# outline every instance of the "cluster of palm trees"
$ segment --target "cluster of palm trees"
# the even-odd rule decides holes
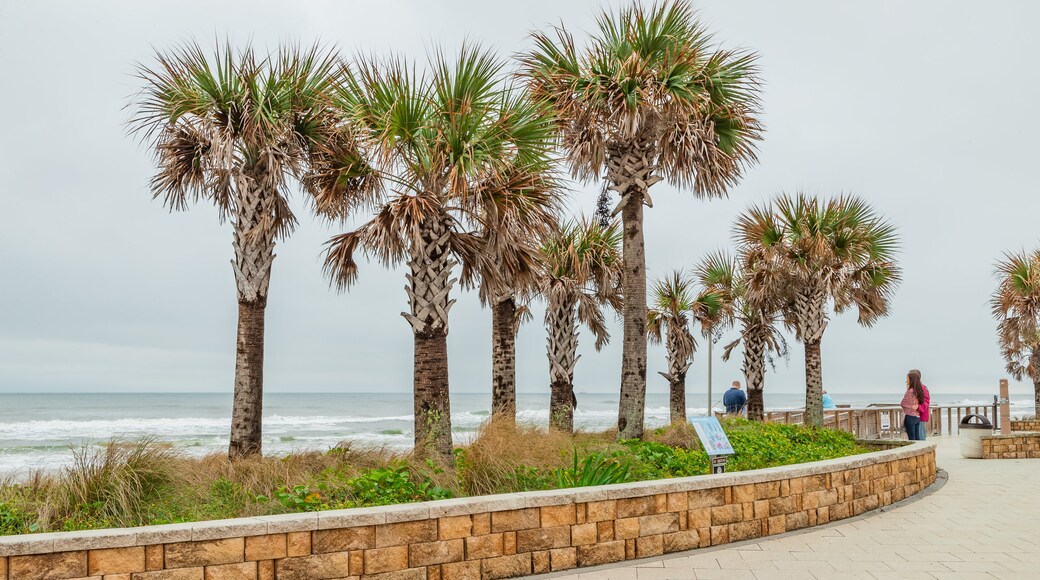
[[[657,307],[649,313],[651,338],[658,340],[667,328],[666,350],[670,371],[665,375],[671,386],[671,421],[684,420],[684,377],[695,346],[688,321],[699,323],[705,336],[721,328],[738,327],[739,338],[726,346],[723,357],[728,358],[737,345],[743,343],[743,370],[748,391],[748,417],[753,420],[762,420],[764,408],[763,394],[767,356],[787,352],[782,330],[792,330],[805,349],[806,423],[815,426],[823,425],[821,343],[831,310],[837,314],[856,308],[860,325],[869,326],[888,313],[893,292],[902,274],[894,259],[898,241],[895,229],[859,198],[847,195],[823,200],[815,196],[782,194],[766,205],[748,209],[739,216],[734,228],[735,253],[716,252],[704,257],[691,274],[675,273],[655,284],[653,296]]]
[[[1040,250],[1008,252],[997,264],[996,271],[998,284],[991,299],[992,313],[998,322],[997,337],[1001,353],[1006,363],[1006,369],[1017,381],[1027,377],[1033,382],[1036,414],[1040,417]]]
[[[414,336],[415,448],[447,460],[451,454],[446,337],[455,284],[476,288],[494,315],[493,410],[502,418],[515,414],[514,337],[527,300],[538,293],[547,297],[553,424],[565,429],[572,423],[576,322],[590,326],[601,346],[607,339],[601,306],[619,307],[625,319],[619,437],[642,436],[646,380],[646,306],[642,216],[650,187],[664,178],[702,197],[723,196],[753,157],[760,131],[754,54],[717,48],[684,0],[649,6],[635,5],[600,15],[598,31],[580,48],[565,28],[533,33],[534,48],[520,57],[515,71],[488,50],[469,44],[452,56],[436,50],[423,70],[406,57],[342,59],[333,48],[286,46],[266,57],[250,48],[217,47],[211,59],[194,43],[157,55],[157,65],[138,69],[145,88],[133,104],[131,127],[153,146],[158,168],[151,190],[173,210],[203,199],[212,201],[233,226],[234,268],[240,308],[230,455],[234,458],[261,452],[264,313],[275,247],[297,224],[287,198],[295,186],[306,193],[316,214],[340,221],[368,211],[372,219],[328,242],[324,271],[342,289],[356,281],[358,250],[386,265],[407,264],[408,321]],[[585,181],[605,179],[605,187],[618,193],[621,223],[561,222],[563,188],[560,165]]]
[[[210,56],[194,42],[157,55],[155,65],[137,69],[144,88],[132,104],[131,129],[152,147],[158,168],[150,190],[173,211],[207,199],[231,222],[239,314],[230,458],[261,452],[264,316],[276,243],[291,234],[298,221],[290,209],[290,191],[302,190],[317,216],[340,222],[360,217],[368,220],[326,243],[324,271],[334,285],[345,290],[359,278],[358,252],[386,266],[406,264],[408,310],[402,313],[413,332],[415,450],[447,463],[451,457],[447,335],[456,286],[475,289],[493,316],[493,409],[497,421],[515,419],[515,335],[533,297],[545,298],[553,427],[572,429],[578,323],[592,330],[599,348],[608,340],[603,306],[618,309],[624,321],[618,438],[643,436],[648,334],[667,343],[672,393],[680,392],[694,345],[689,319],[712,326],[741,325],[746,371],[760,393],[763,352],[780,344],[775,324],[782,318],[806,344],[810,389],[820,397],[819,345],[830,300],[838,312],[855,304],[865,325],[884,314],[888,290],[899,274],[888,260],[893,235],[860,201],[846,197],[818,208],[816,200],[782,198],[775,208],[755,209],[742,219],[738,257],[712,256],[697,270],[704,292],[695,296],[689,280],[679,273],[657,287],[653,310],[647,308],[642,208],[653,206],[648,190],[662,179],[701,198],[723,197],[752,162],[761,133],[755,53],[718,47],[685,0],[666,1],[649,6],[636,4],[600,15],[596,31],[580,45],[565,27],[532,33],[533,47],[511,64],[473,43],[451,54],[435,49],[423,66],[404,56],[342,58],[334,48],[287,45],[265,56],[248,47],[217,46]],[[616,193],[618,204],[598,220],[563,217],[566,174]],[[683,400],[673,400],[673,414],[685,414]],[[780,287],[800,289],[798,294],[772,291]],[[849,239],[862,225],[865,238]]]

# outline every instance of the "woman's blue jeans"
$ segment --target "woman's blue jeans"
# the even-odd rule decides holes
[[[909,440],[924,440],[923,433],[922,423],[918,417],[910,416],[908,415],[904,417],[904,428]]]

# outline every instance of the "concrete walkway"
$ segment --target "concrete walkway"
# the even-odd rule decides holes
[[[542,578],[570,578],[576,580],[684,580],[707,579],[741,580],[910,579],[1040,579],[1040,459],[1004,460],[968,460],[960,457],[957,437],[938,438],[937,465],[949,475],[944,486],[941,479],[914,499],[863,516],[806,530],[764,539],[607,566],[550,574]]]

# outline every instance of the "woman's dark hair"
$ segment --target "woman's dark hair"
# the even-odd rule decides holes
[[[921,372],[915,369],[908,372],[907,378],[908,376],[909,387],[913,389],[920,405],[924,402],[924,392],[921,380]]]

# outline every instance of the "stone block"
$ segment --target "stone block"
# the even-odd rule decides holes
[[[312,551],[312,532],[304,531],[306,532],[293,532],[287,533],[287,557],[301,557],[310,555]]]
[[[131,580],[204,580],[204,567],[191,567],[189,568],[183,568],[141,572],[131,574]]]
[[[503,534],[489,534],[491,535],[473,536],[465,539],[466,555],[466,559],[479,559],[499,556],[504,555],[503,538]]]
[[[700,547],[700,536],[698,530],[688,530],[663,535],[662,540],[664,554],[683,551],[694,549]]]
[[[590,523],[576,525],[571,527],[572,546],[578,546],[594,544],[598,541],[598,534],[597,523],[588,522]]]
[[[767,534],[772,535],[786,532],[786,516],[781,515],[767,518]]]
[[[569,504],[567,505],[540,507],[540,521],[542,527],[552,527],[570,525],[576,524],[576,510],[574,505]]]
[[[780,481],[774,481],[770,482],[754,483],[755,491],[755,499],[760,500],[771,499],[780,496]]]
[[[607,521],[596,522],[597,528],[597,541],[599,542],[614,541],[614,522]]]
[[[617,500],[606,500],[602,501],[588,502],[586,509],[586,522],[594,522],[612,520],[617,518]]]
[[[542,574],[550,572],[550,558],[548,550],[544,551],[539,551],[532,553],[532,572],[535,574]]]
[[[762,535],[762,520],[752,520],[734,523],[729,525],[729,538],[730,542],[734,542],[757,538]]]
[[[636,539],[630,539],[625,541],[625,559],[636,559]]]
[[[436,541],[438,537],[437,520],[428,519],[424,520],[379,525],[375,527],[375,547],[380,548],[395,546],[405,546],[410,543]]]
[[[449,563],[441,566],[441,580],[481,580],[481,567],[479,561],[464,561],[466,562]]]
[[[270,534],[272,535],[254,536],[245,538],[245,560],[250,561],[269,560],[285,558],[287,555],[287,543],[286,534]]]
[[[754,484],[746,484],[742,485],[732,486],[731,492],[731,496],[733,503],[745,503],[754,501],[756,499],[755,494],[755,488]]]
[[[725,505],[725,490],[722,488],[707,489],[688,492],[688,504],[691,511],[700,508],[707,508]]]
[[[409,568],[409,547],[405,545],[394,546],[367,550],[364,551],[364,570],[365,574],[375,574],[394,571]]]
[[[257,562],[258,572],[258,580],[275,580],[275,562],[272,560],[265,560]]]
[[[92,576],[99,575],[110,575],[146,571],[144,547],[129,547],[125,548],[119,548],[92,550],[88,552],[88,575]]]
[[[795,530],[807,527],[809,525],[808,518],[808,513],[800,511],[786,515],[785,526],[786,530],[789,531]]]
[[[164,559],[166,568],[173,568],[214,565],[240,562],[244,561],[244,538],[239,537],[214,540],[209,540],[194,542],[183,542],[165,545]]]
[[[503,550],[505,555],[511,555],[516,554],[516,537],[517,531],[503,532]]]
[[[741,505],[737,504],[731,504],[711,508],[711,522],[713,526],[725,525],[743,520],[743,510]]]
[[[679,521],[678,514],[672,513],[662,513],[662,514],[639,517],[639,536],[649,536],[675,532],[679,531]]]
[[[522,530],[516,532],[516,553],[530,552],[570,546],[571,536],[571,529],[569,525],[553,527]]]
[[[164,549],[163,545],[150,545],[145,547],[145,561],[146,571],[160,570],[164,568]]]
[[[724,544],[729,542],[728,525],[720,525],[710,527],[710,543],[712,546],[717,545]]]
[[[549,551],[550,557],[550,566],[552,571],[565,570],[577,567],[577,548],[570,548],[566,548],[554,549]]]
[[[599,544],[578,546],[577,551],[577,561],[579,566],[585,567],[621,561],[625,559],[625,540],[615,540],[615,541]]]
[[[476,536],[481,535],[486,535],[491,533],[490,526],[490,513],[477,513],[472,516],[473,524],[472,535]]]
[[[257,580],[258,575],[257,562],[242,562],[242,563],[211,566],[206,566],[204,574],[205,580]]]
[[[499,512],[491,513],[491,529],[494,533],[536,528],[540,526],[540,508],[526,508]]]
[[[442,580],[442,574],[440,565],[435,565],[426,567],[426,576],[425,580]]]
[[[711,527],[711,508],[700,508],[698,509],[692,509],[687,512],[687,525],[688,529],[703,528]]]
[[[481,561],[481,575],[484,580],[497,580],[497,579],[528,575],[532,574],[532,558],[530,553],[525,553],[486,559]]]
[[[277,580],[298,580],[323,579],[347,577],[353,573],[358,574],[360,570],[351,570],[349,552],[339,552],[301,557],[289,557],[275,561],[275,569]]]
[[[643,497],[629,498],[617,500],[617,518],[625,518],[659,514],[658,503],[655,496],[645,496]]]
[[[663,543],[663,535],[653,535],[640,537],[636,539],[636,557],[640,558],[658,556],[664,554]]]
[[[339,529],[335,530],[319,530],[312,533],[313,546],[311,551],[316,554],[342,551],[371,549],[376,547],[376,528],[372,526]]]
[[[769,517],[769,499],[764,499],[762,500],[756,500],[753,505],[752,515],[750,519],[764,519]]]
[[[407,569],[362,576],[363,580],[428,580],[427,568],[411,568]],[[357,580],[358,577],[352,576],[353,577],[338,580]]]
[[[465,538],[471,536],[473,527],[472,516],[468,515],[460,516],[442,517],[438,519],[438,536],[440,540],[448,540]]]
[[[689,506],[688,497],[688,492],[676,492],[667,494],[667,501],[666,510],[669,512],[682,512],[687,510]]]
[[[88,551],[75,551],[73,552],[60,552],[56,553],[18,556],[9,556],[7,565],[9,577],[13,580],[61,580],[88,576]]]
[[[410,567],[428,566],[465,560],[465,554],[464,539],[457,539],[413,544],[409,545],[409,563]]]
[[[794,495],[787,497],[779,497],[770,499],[769,516],[784,515],[802,510],[802,495]]]
[[[6,556],[0,556],[0,579],[7,579],[8,575],[7,574],[7,564],[8,560]]]
[[[631,539],[639,536],[640,529],[639,522],[640,518],[636,517],[620,519],[614,521],[614,539],[620,540]]]

